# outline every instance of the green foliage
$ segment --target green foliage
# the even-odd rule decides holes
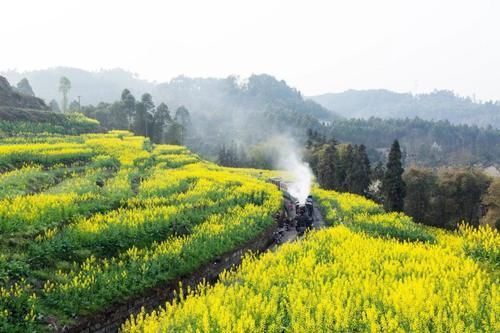
[[[370,175],[371,171],[370,166],[370,162],[364,145],[337,144],[335,140],[326,141],[323,137],[319,136],[316,132],[308,131],[308,141],[306,158],[310,165],[321,187],[328,189],[332,189],[364,195],[366,195],[371,181]]]
[[[52,112],[33,110],[10,108],[4,108],[0,107],[0,137],[20,136],[25,137],[49,133],[52,134],[59,134],[76,135],[86,133],[94,133],[100,131],[99,123],[96,120],[88,118],[81,114],[76,113],[66,114],[57,114]]]
[[[402,177],[404,170],[402,166],[401,153],[399,143],[396,139],[390,149],[386,170],[382,182],[382,190],[385,210],[401,212],[404,208],[404,198],[406,194],[406,185],[403,180]]]
[[[495,196],[488,196],[487,191],[492,181],[480,171],[472,169],[447,169],[437,172],[429,169],[411,168],[405,172],[404,179],[407,186],[407,195],[405,199],[405,212],[419,222],[432,226],[453,229],[462,221],[478,227],[482,213],[486,209],[491,214],[489,218],[495,214]],[[484,222],[494,226],[490,219]]]

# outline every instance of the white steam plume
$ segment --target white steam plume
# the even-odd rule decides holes
[[[303,161],[297,148],[301,146],[293,143],[293,140],[284,138],[280,138],[281,149],[280,150],[279,168],[286,170],[292,175],[292,182],[288,184],[288,192],[294,197],[299,200],[300,203],[305,203],[307,197],[310,193],[313,179],[313,174],[311,169],[308,164]]]

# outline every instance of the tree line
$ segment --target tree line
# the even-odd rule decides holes
[[[71,88],[71,83],[68,78],[62,77],[60,81],[59,90],[62,94],[62,111],[59,107],[58,103],[54,100],[50,101],[50,106],[54,112],[78,112],[82,113],[88,117],[98,120],[103,127],[109,130],[129,130],[134,132],[134,134],[148,137],[155,143],[183,144],[191,127],[191,120],[189,111],[183,105],[177,108],[174,115],[172,116],[168,107],[164,102],[156,106],[150,93],[144,93],[138,101],[128,89],[123,90],[119,100],[112,103],[107,103],[101,102],[97,106],[89,105],[81,106],[79,101],[73,101],[67,106],[67,99],[68,93]]]
[[[104,128],[110,129],[131,130],[134,134],[149,137],[155,143],[183,144],[190,129],[191,123],[189,111],[185,107],[181,106],[177,108],[174,115],[172,116],[168,107],[165,103],[160,103],[157,107],[153,101],[151,94],[146,93],[141,96],[140,100],[136,100],[128,89],[124,89],[119,100],[113,103],[100,103],[96,106],[90,105],[81,107],[80,111],[87,116],[98,120]],[[76,105],[69,107],[69,112],[77,112]]]
[[[455,228],[462,221],[472,225],[477,226],[482,222],[500,229],[500,180],[489,177],[482,172],[473,168],[451,168],[436,170],[425,168],[412,167],[406,170],[403,177],[407,187],[407,194],[404,209],[407,214],[411,216],[418,222],[433,226],[451,229]]]
[[[307,149],[308,153],[307,159],[310,164],[319,184],[323,188],[354,193],[366,196],[382,204],[387,211],[405,212],[417,222],[432,226],[453,229],[462,221],[477,227],[481,223],[500,229],[500,178],[491,178],[476,168],[455,168],[435,169],[412,166],[406,170],[403,167],[401,147],[396,139],[393,143],[388,154],[386,164],[379,163],[372,169],[364,145],[340,144],[334,139],[325,140],[325,137],[310,131]]]
[[[366,148],[363,144],[340,144],[334,139],[327,139],[319,133],[309,130],[306,149],[307,153],[306,158],[321,187],[326,189],[353,193],[366,196],[381,202],[388,211],[403,211],[406,186],[402,178],[403,172],[401,149],[397,140],[393,142],[385,168],[379,165],[372,169]]]

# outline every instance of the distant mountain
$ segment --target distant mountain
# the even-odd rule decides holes
[[[10,85],[6,78],[0,75],[0,107],[11,107],[27,109],[46,110],[47,106],[42,99],[32,96],[23,94],[19,92]]]
[[[157,85],[153,92],[153,96],[156,103],[165,102],[172,111],[183,104],[189,111],[199,139],[199,145],[191,145],[195,150],[205,152],[209,155],[213,155],[221,144],[226,144],[234,142],[245,147],[260,143],[273,136],[285,134],[304,140],[308,128],[319,130],[323,127],[322,121],[330,121],[339,118],[335,114],[313,101],[306,101],[298,90],[288,86],[285,81],[280,81],[269,75],[251,75],[247,80],[242,81],[233,76],[221,79],[211,78],[192,78],[181,76],[173,79],[169,82]]]
[[[192,78],[181,76],[173,79],[169,82],[157,85],[153,91],[153,96],[155,100],[164,102],[173,107],[183,105],[193,112],[198,113],[216,113],[261,111],[280,110],[288,110],[297,112],[303,115],[311,116],[321,120],[331,120],[339,117],[314,101],[304,99],[298,90],[287,85],[285,81],[280,81],[272,76],[264,74],[250,76],[247,80],[241,81],[236,77],[232,76],[220,79],[214,78]]]
[[[315,102],[303,99],[299,91],[290,87],[283,81],[279,81],[269,75],[253,75],[243,83],[233,76],[226,78],[192,78],[181,76],[160,84],[139,79],[135,74],[121,69],[103,70],[94,72],[68,67],[56,67],[43,70],[20,72],[12,70],[1,73],[12,83],[16,83],[26,77],[37,96],[44,98],[47,102],[53,99],[58,101],[62,98],[58,90],[59,81],[62,76],[66,76],[71,82],[71,88],[69,94],[69,101],[76,100],[80,95],[82,105],[96,105],[102,102],[110,103],[116,101],[120,96],[123,89],[127,88],[138,98],[145,93],[151,93],[156,102],[165,102],[172,108],[182,105],[195,112],[202,111],[233,111],[241,109],[257,109],[262,110],[277,109],[297,112],[323,120],[330,120],[336,117],[330,111]]]
[[[441,90],[426,94],[413,95],[408,93],[398,93],[386,90],[350,90],[340,93],[332,93],[309,97],[311,99],[347,118],[364,118],[377,117],[386,119],[391,118],[412,118],[417,117],[427,120],[447,120],[454,124],[465,124],[486,127],[490,125],[495,128],[500,128],[500,102],[475,102],[471,98],[458,96],[451,91]]]
[[[75,100],[81,95],[81,103],[85,105],[90,104],[96,105],[100,102],[113,102],[119,97],[123,89],[127,88],[134,94],[139,96],[146,92],[151,92],[156,84],[154,83],[139,79],[136,74],[120,69],[103,70],[95,72],[87,71],[75,68],[65,67],[48,68],[50,69],[21,72],[11,70],[0,73],[4,76],[13,84],[18,83],[22,78],[27,78],[31,85],[36,95],[44,99],[48,102],[53,99],[60,101],[61,95],[58,90],[59,81],[62,76],[66,76],[71,82],[71,89],[69,93],[69,101]]]

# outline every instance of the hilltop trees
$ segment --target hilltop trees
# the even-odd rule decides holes
[[[401,157],[402,157],[399,143],[396,139],[392,145],[389,155],[385,173],[382,182],[382,190],[384,201],[384,206],[387,211],[403,211],[404,207],[404,198],[406,194],[406,187],[402,177],[404,171],[402,164]]]
[[[24,78],[17,83],[17,90],[21,93],[25,95],[32,96],[34,97],[35,95],[31,86],[29,82],[26,78]]]
[[[62,104],[61,102],[63,112],[67,112],[68,110],[68,95],[71,88],[71,84],[70,80],[67,77],[63,76],[60,79],[59,86],[59,90],[62,94]]]
[[[124,89],[121,94],[119,100],[111,104],[107,103],[100,103],[96,106],[82,106],[82,113],[89,117],[99,120],[102,126],[108,129],[131,130],[137,135],[147,136],[155,143],[183,144],[185,142],[187,135],[191,130],[191,120],[189,111],[184,107],[179,107],[176,112],[173,120],[168,107],[164,102],[156,106],[150,93],[143,94],[140,100],[136,102],[136,99],[128,89]]]

